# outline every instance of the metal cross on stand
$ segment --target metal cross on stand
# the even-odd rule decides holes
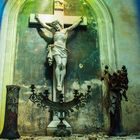
[[[64,0],[54,0],[54,11],[53,15],[43,14],[37,14],[39,17],[40,21],[43,21],[43,25],[50,25],[53,23],[51,22],[57,21],[61,24],[64,29],[65,26],[69,26],[74,25],[74,23],[78,21],[81,17],[82,16],[65,16],[64,13]],[[29,27],[36,28],[41,27],[39,28],[43,28],[42,24],[36,19],[36,15],[35,14],[31,14],[30,17],[29,23]],[[56,79],[57,79],[55,74],[55,68],[53,68],[53,97],[52,95],[53,99],[53,102],[56,102],[57,100],[57,94],[61,93],[59,90],[59,93],[56,89],[56,82],[57,84]],[[77,25],[80,26],[85,27],[87,24],[87,18],[85,17],[83,17],[83,21],[79,24]],[[63,89],[62,93],[64,93],[64,85],[61,84],[61,86]],[[59,77],[63,77],[62,75]],[[62,33],[61,36],[62,38]],[[69,123],[68,125],[70,126]]]

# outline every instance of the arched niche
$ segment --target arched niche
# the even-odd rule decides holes
[[[0,85],[0,131],[1,133],[3,127],[4,121],[5,106],[6,94],[6,85],[10,85],[13,84],[14,63],[16,51],[16,44],[18,39],[16,35],[17,29],[17,21],[19,12],[25,4],[26,0],[13,0],[11,1],[9,0],[5,6],[2,20],[0,42],[0,66],[1,64],[0,73],[0,80],[1,78]],[[113,22],[109,11],[103,0],[86,0],[82,1],[87,3],[91,6],[95,13],[97,18],[98,30],[100,53],[101,69],[103,69],[105,64],[107,64],[112,67],[110,68],[116,69],[117,64],[116,61],[116,54],[114,41],[114,37]]]

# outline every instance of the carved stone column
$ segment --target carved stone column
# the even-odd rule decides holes
[[[18,103],[19,93],[20,87],[16,85],[8,85],[7,87],[6,85],[7,90],[6,101],[5,116],[4,125],[2,133],[0,137],[3,138],[12,139],[19,138],[20,136],[18,132],[17,126],[18,110]]]

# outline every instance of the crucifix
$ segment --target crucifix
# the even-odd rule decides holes
[[[53,101],[55,102],[57,99],[56,93],[60,93],[64,92],[64,88],[63,83],[64,85],[64,79],[66,71],[67,58],[67,54],[66,43],[68,35],[68,32],[72,30],[78,26],[86,27],[87,23],[87,19],[86,17],[76,16],[65,16],[64,13],[64,0],[54,0],[54,11],[53,15],[43,14],[31,14],[30,17],[29,23],[29,27],[38,28],[36,27],[44,28],[53,33],[53,44],[49,44],[48,47],[48,56],[47,54],[49,64],[51,65],[54,59],[56,63],[56,66],[53,65]],[[48,128],[55,128],[59,122],[56,116],[54,114],[53,119],[53,120],[48,126]],[[71,129],[71,126],[65,121],[63,122],[68,126],[66,127]],[[52,29],[55,29],[55,33],[54,30],[52,31]],[[66,27],[66,28],[63,27],[67,26]]]
[[[67,55],[66,43],[68,35],[68,32],[72,30],[78,26],[86,26],[87,24],[87,19],[86,17],[74,16],[65,16],[64,13],[64,0],[54,0],[54,13],[53,15],[39,14],[31,14],[30,16],[29,27],[37,27],[39,26],[45,28],[51,32],[52,32],[52,29],[55,29],[55,34],[53,31],[53,37],[54,43],[49,45],[48,46],[48,61],[51,66],[53,59],[54,59],[56,63],[56,67],[53,69],[55,69],[53,73],[53,101],[56,101],[56,92],[62,92],[62,89],[64,92],[64,85],[63,87],[64,82],[64,78],[66,73]],[[63,28],[66,26],[68,26],[68,28]]]

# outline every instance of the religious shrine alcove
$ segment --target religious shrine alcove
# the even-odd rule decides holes
[[[5,50],[4,61],[6,62],[2,66],[3,70],[1,73],[1,77],[3,77],[2,93],[1,98],[6,98],[5,86],[9,84],[16,84],[20,86],[21,90],[19,96],[18,126],[18,128],[20,135],[46,135],[46,128],[50,121],[50,114],[48,109],[43,110],[39,108],[28,99],[30,95],[29,88],[30,84],[35,84],[39,91],[47,87],[53,93],[52,82],[53,76],[53,68],[48,65],[46,61],[47,52],[47,46],[51,41],[51,37],[46,41],[39,35],[40,31],[35,28],[29,28],[29,18],[31,13],[48,14],[54,14],[53,4],[54,5],[53,0],[30,0],[26,1],[22,0],[16,1],[8,2],[4,14],[8,14],[9,16],[3,19],[2,27],[7,26],[2,33],[4,34],[2,44],[3,42],[3,50]],[[88,133],[100,131],[105,128],[105,122],[102,105],[102,100],[103,92],[100,79],[102,69],[106,63],[107,64],[116,69],[116,56],[114,42],[113,23],[109,12],[105,4],[102,0],[80,0],[76,1],[70,0],[65,0],[64,7],[64,15],[71,16],[85,16],[87,19],[87,24],[86,28],[82,28],[78,27],[69,33],[67,44],[68,58],[65,81],[65,100],[68,101],[73,97],[72,92],[74,88],[77,88],[84,91],[89,83],[92,87],[92,94],[88,103],[82,108],[72,113],[67,119],[73,129],[73,133]],[[0,122],[3,123],[4,117],[4,99],[1,105],[1,112],[3,117],[1,118]],[[11,59],[7,61],[7,57],[10,53]],[[8,35],[9,43],[7,42],[5,36]],[[15,12],[11,7],[16,7]],[[8,33],[11,28],[12,30],[9,35]],[[7,72],[4,73],[5,68]],[[11,22],[8,21],[9,17]],[[10,66],[6,65],[10,63]]]

